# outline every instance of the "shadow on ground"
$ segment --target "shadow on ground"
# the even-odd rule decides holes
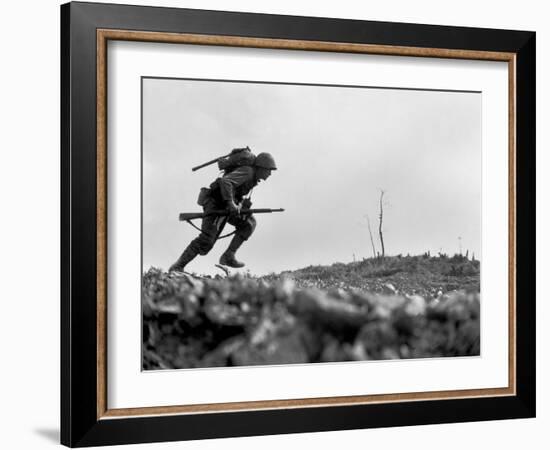
[[[58,444],[60,441],[60,433],[59,429],[55,428],[56,429],[50,428],[39,428],[41,429],[36,429],[34,430],[36,434],[51,442]]]

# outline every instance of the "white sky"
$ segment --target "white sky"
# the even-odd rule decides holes
[[[258,225],[254,234],[243,246],[237,256],[253,274],[261,274],[299,268],[314,264],[330,264],[373,256],[365,216],[369,214],[378,251],[378,201],[380,189],[385,189],[384,234],[386,254],[418,254],[426,251],[454,253],[459,251],[459,236],[464,253],[468,249],[479,257],[481,245],[481,93],[476,93],[268,84],[147,78],[143,80],[143,267],[169,267],[199,232],[177,218],[180,212],[202,212],[196,201],[200,187],[209,185],[219,174],[215,165],[193,172],[191,167],[248,144],[255,153],[267,151],[273,154],[279,168],[269,179],[256,187],[253,194],[254,207],[286,208],[284,213],[256,215]],[[221,273],[214,266],[231,238],[219,241],[208,256],[199,256],[188,266],[188,270],[208,274]],[[234,230],[229,224],[223,233]]]

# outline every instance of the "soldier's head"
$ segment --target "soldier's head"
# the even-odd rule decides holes
[[[272,171],[277,169],[273,156],[269,153],[259,153],[256,157],[254,165],[256,169],[256,175],[259,180],[266,180],[270,176]]]

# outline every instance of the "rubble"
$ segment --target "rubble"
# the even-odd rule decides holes
[[[305,287],[288,276],[272,279],[237,276],[194,279],[191,275],[177,276],[152,268],[142,277],[143,365],[144,370],[306,363],[480,355],[480,294],[469,290],[455,290],[436,296],[423,296],[402,286],[398,289],[388,282],[380,292],[347,289],[338,283],[326,290],[315,287]]]

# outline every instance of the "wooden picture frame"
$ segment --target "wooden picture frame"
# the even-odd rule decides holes
[[[61,206],[61,443],[70,447],[318,431],[530,417],[535,415],[535,62],[535,33],[531,32],[240,13],[75,2],[61,6]],[[290,399],[121,409],[111,409],[107,403],[107,221],[107,43],[112,40],[169,43],[347,53],[499,61],[507,62],[509,76],[508,147],[509,261],[509,347],[508,386],[503,388]]]

